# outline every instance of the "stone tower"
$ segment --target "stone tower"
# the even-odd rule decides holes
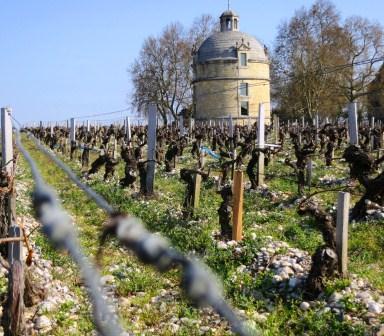
[[[193,112],[196,119],[201,120],[222,117],[244,118],[258,116],[259,104],[263,102],[267,123],[271,112],[270,99],[270,80],[269,61],[266,49],[257,39],[239,30],[239,16],[231,10],[223,12],[220,18],[220,31],[207,38],[193,56],[193,69],[194,73],[193,84]]]

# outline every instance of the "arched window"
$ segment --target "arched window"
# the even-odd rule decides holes
[[[231,20],[229,17],[226,21],[227,29],[230,30],[231,30]]]

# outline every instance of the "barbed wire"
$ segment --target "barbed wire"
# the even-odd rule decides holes
[[[33,195],[33,203],[37,217],[43,226],[43,231],[57,249],[66,249],[78,266],[85,282],[88,294],[92,301],[94,322],[97,330],[103,335],[108,336],[119,336],[124,332],[117,321],[117,317],[111,311],[108,304],[103,297],[100,281],[100,277],[97,271],[91,266],[89,261],[82,251],[70,216],[63,210],[58,201],[55,193],[44,181],[33,159],[21,143],[20,138],[20,133],[16,131],[16,145],[23,155],[31,168],[32,175],[35,185]]]
[[[170,246],[167,240],[157,234],[153,234],[147,231],[140,220],[134,217],[118,216],[116,221],[112,221],[112,225],[108,226],[104,232],[104,237],[114,232],[121,244],[133,251],[136,255],[143,263],[153,265],[159,272],[164,272],[177,265],[181,267],[182,271],[182,287],[189,298],[199,306],[211,306],[219,315],[227,320],[231,326],[233,332],[239,335],[249,335],[243,323],[236,315],[232,309],[223,298],[221,290],[217,284],[218,281],[211,271],[197,260],[190,259],[181,254]]]
[[[146,230],[141,221],[136,218],[122,215],[106,202],[104,198],[80,181],[74,172],[63,162],[59,158],[42,146],[39,140],[29,133],[30,137],[39,149],[57,164],[77,186],[85,192],[87,196],[93,200],[112,217],[113,228],[107,227],[105,232],[106,236],[114,232],[121,244],[132,250],[143,263],[151,265],[161,272],[165,272],[172,267],[179,266],[182,271],[182,281],[181,285],[188,297],[199,306],[207,305],[213,308],[220,316],[228,321],[233,332],[241,336],[249,336],[250,334],[243,321],[238,318],[233,310],[223,297],[217,281],[211,271],[196,260],[190,259],[171,247],[167,240],[157,234],[153,234]],[[83,259],[77,252],[75,243],[65,241],[74,239],[73,228],[70,230],[68,226],[69,217],[64,212],[57,209],[57,202],[48,188],[44,186],[36,165],[32,158],[22,147],[18,133],[17,144],[31,166],[33,178],[39,188],[35,187],[34,202],[39,218],[46,227],[46,234],[59,247],[72,248],[71,255],[80,267],[84,267]],[[104,321],[104,317],[98,309],[98,315],[94,317],[97,322]],[[66,225],[61,225],[61,220],[67,221]],[[88,267],[87,271],[92,273],[92,269]]]
[[[82,190],[100,207],[110,215],[112,215],[116,213],[112,206],[108,204],[108,203],[102,196],[97,193],[91,188],[79,180],[74,172],[55,155],[44,147],[36,137],[29,133],[29,136],[34,142],[39,149],[58,165],[60,169],[62,169],[73,182]]]

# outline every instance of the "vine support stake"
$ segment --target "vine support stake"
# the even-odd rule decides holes
[[[236,241],[242,240],[243,228],[243,172],[237,169],[234,174],[233,195],[234,195],[233,216],[233,222],[232,239]]]
[[[353,102],[349,104],[348,109],[348,118],[349,122],[348,124],[350,144],[352,145],[356,145],[356,147],[359,143],[358,125],[357,106],[357,102]]]
[[[6,306],[4,331],[6,335],[19,335],[23,333],[25,329],[24,310],[24,266],[22,260],[22,248],[23,246],[21,241],[8,242],[8,262],[10,266],[8,277],[8,297]],[[2,149],[2,166],[10,178],[8,188],[11,190],[4,196],[5,210],[3,222],[7,223],[10,227],[7,227],[8,238],[22,239],[22,233],[20,227],[18,227],[16,219],[16,205],[15,192],[13,187],[14,183],[13,179],[14,175],[13,134],[11,116],[12,110],[6,107],[1,109],[1,127]]]
[[[347,272],[348,257],[348,232],[349,214],[350,198],[350,194],[346,192],[339,192],[338,198],[337,211],[336,236],[336,249],[338,256],[339,264],[339,271],[342,276],[346,278],[348,271]]]
[[[146,189],[147,194],[149,195],[153,194],[154,188],[155,163],[156,139],[157,117],[157,109],[154,104],[150,104],[148,111],[148,133],[147,137],[148,141],[147,166]]]
[[[194,181],[193,200],[193,208],[194,210],[198,208],[199,207],[200,195],[201,184],[202,176],[199,174],[195,174]]]
[[[264,107],[263,103],[259,104],[258,126],[258,148],[263,149],[265,146],[265,114]],[[264,153],[260,152],[259,152],[257,173],[258,177],[257,182],[258,186],[260,186],[265,183],[264,182]]]

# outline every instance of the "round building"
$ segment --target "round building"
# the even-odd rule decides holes
[[[230,10],[224,12],[220,18],[220,31],[207,38],[193,56],[193,111],[196,119],[200,120],[227,117],[231,116],[235,119],[239,118],[258,117],[259,103],[263,103],[266,119],[270,118],[270,73],[269,60],[266,49],[257,39],[250,35],[239,31],[239,16]]]

